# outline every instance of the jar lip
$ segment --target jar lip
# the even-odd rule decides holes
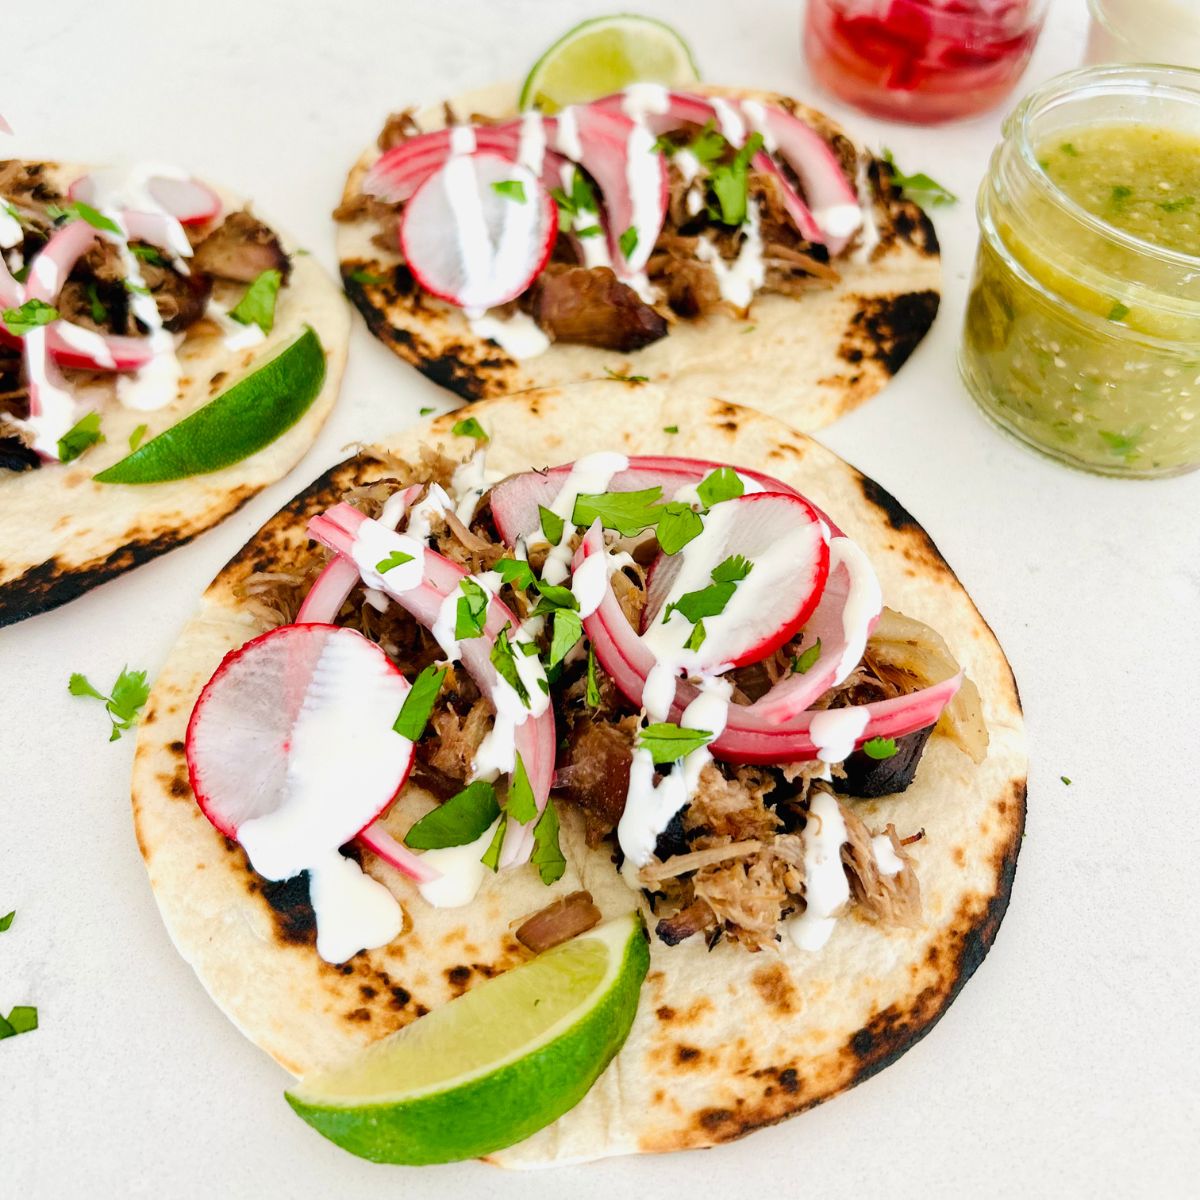
[[[1112,85],[1116,95],[1119,91],[1117,85],[1137,84],[1145,91],[1170,86],[1200,106],[1200,70],[1166,64],[1113,64],[1082,68],[1057,76],[1029,94],[1006,121],[1006,135],[1015,137],[1019,155],[1035,184],[1048,199],[1066,211],[1073,219],[1093,232],[1145,258],[1152,258],[1169,265],[1187,270],[1200,267],[1200,256],[1164,247],[1113,225],[1085,208],[1056,185],[1037,159],[1031,135],[1031,123],[1052,101],[1070,98],[1088,85]]]
[[[1127,42],[1137,42],[1136,36],[1131,36],[1127,27],[1122,24],[1122,19],[1112,11],[1113,6],[1106,0],[1087,0],[1091,17],[1113,36]],[[1193,37],[1198,33],[1195,23],[1189,26],[1187,11],[1180,11],[1177,19],[1168,14],[1165,19],[1161,13],[1155,14],[1155,20],[1167,26],[1166,32]]]
[[[1044,20],[1050,0],[1024,0],[1024,12],[1006,18],[992,17],[983,12],[969,13],[956,13],[948,11],[934,0],[897,0],[900,5],[913,9],[934,13],[940,28],[946,36],[958,36],[967,39],[978,36],[982,33],[1000,37],[1014,37],[1040,26]],[[835,7],[845,7],[845,0],[835,0]]]

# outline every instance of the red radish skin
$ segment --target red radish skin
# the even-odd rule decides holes
[[[227,654],[197,698],[187,728],[185,748],[190,784],[201,811],[220,833],[236,841],[240,824],[248,818],[267,815],[285,802],[283,787],[286,771],[286,759],[292,748],[290,735],[305,698],[308,681],[304,673],[311,670],[331,636],[358,638],[378,655],[381,677],[394,677],[403,686],[396,691],[400,699],[408,690],[407,681],[381,650],[354,631],[321,623],[284,625],[268,631]],[[247,789],[232,787],[224,776],[228,762],[214,758],[215,751],[207,748],[205,726],[217,706],[230,704],[229,687],[247,687],[245,679],[236,677],[257,668],[265,672],[265,680],[257,680],[242,703],[250,721],[262,713],[255,711],[263,682],[277,674],[278,695],[271,696],[277,727],[262,729],[264,747],[277,736],[278,771],[268,762],[246,764],[247,784],[269,781],[276,774],[276,804],[261,811],[247,807]],[[397,735],[395,763],[381,779],[377,797],[371,803],[368,817],[352,829],[347,829],[339,844],[352,840],[386,809],[407,779],[413,760],[413,744]],[[270,661],[266,656],[283,654],[283,663]],[[356,747],[349,745],[344,750],[353,756]],[[215,794],[216,787],[225,790],[223,795]],[[262,666],[249,661],[258,658]]]
[[[155,201],[171,216],[184,225],[200,225],[212,220],[220,213],[222,206],[219,196],[207,185],[194,178],[180,180],[156,175],[147,182],[147,190]],[[91,203],[95,198],[95,182],[89,174],[73,181],[68,190],[70,200]]]

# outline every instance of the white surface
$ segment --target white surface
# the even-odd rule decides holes
[[[212,533],[61,610],[0,632],[0,913],[17,908],[13,929],[0,936],[0,1006],[38,1004],[42,1028],[0,1044],[0,1196],[436,1196],[484,1188],[494,1197],[779,1194],[786,1196],[1184,1195],[1200,1169],[1195,877],[1196,677],[1200,659],[1200,477],[1149,485],[1102,481],[1049,464],[1002,439],[973,411],[952,365],[976,232],[970,201],[1000,125],[997,114],[930,133],[853,116],[823,100],[861,135],[892,148],[908,170],[928,170],[966,198],[938,220],[946,264],[946,303],[934,332],[888,391],[825,435],[830,445],[893,491],[928,527],[1005,643],[1025,697],[1033,752],[1028,830],[1009,913],[991,956],[937,1029],[893,1068],[822,1109],[709,1154],[620,1161],[526,1177],[474,1165],[414,1172],[357,1162],[314,1135],[283,1104],[284,1074],[231,1027],[172,949],[154,905],[131,830],[127,792],[133,737],[109,745],[101,706],[67,696],[68,673],[80,669],[105,686],[125,662],[157,671],[204,583],[267,516],[355,440],[388,433],[448,398],[393,358],[356,323],[342,402],[314,449],[295,472]],[[14,6],[4,21],[0,108],[19,133],[0,152],[94,160],[125,154],[176,161],[249,194],[332,267],[330,211],[347,167],[390,109],[519,73],[561,27],[613,4],[325,2],[58,3]],[[799,2],[638,4],[681,24],[709,78],[812,94],[798,50]],[[1083,0],[1056,0],[1029,81],[1077,64],[1084,44]]]

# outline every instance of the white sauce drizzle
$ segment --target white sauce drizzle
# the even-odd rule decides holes
[[[47,345],[47,327],[41,326],[30,330],[25,336],[25,361],[30,378],[31,387],[36,389],[40,410],[39,415],[17,423],[32,435],[31,447],[43,456],[58,459],[58,441],[75,424],[75,401],[71,394],[57,381],[61,378],[50,360]]]
[[[333,850],[308,869],[310,898],[317,926],[317,953],[331,964],[344,962],[359,951],[386,945],[399,935],[403,926],[403,914],[399,904],[387,887],[364,873],[356,862]]]
[[[469,156],[476,150],[477,142],[474,128],[469,124],[459,124],[451,127],[449,143],[451,154],[457,156]]]
[[[750,127],[761,135],[763,139],[763,149],[768,153],[774,153],[777,149],[777,142],[770,127],[770,123],[766,108],[761,102],[747,99],[740,102],[741,111],[749,123]]]
[[[550,340],[532,318],[524,312],[516,311],[506,318],[500,318],[488,315],[473,318],[469,322],[471,329],[477,336],[494,341],[512,358],[520,360],[536,357],[546,352],[551,344]],[[584,242],[598,239],[583,239]]]
[[[742,310],[748,308],[755,294],[765,283],[765,268],[759,206],[752,199],[748,201],[746,222],[743,226],[743,239],[736,258],[731,262],[726,261],[710,238],[699,238],[696,248],[697,258],[709,264],[715,276],[720,294],[724,300]]]
[[[720,133],[732,146],[740,148],[746,139],[746,125],[741,115],[733,105],[722,97],[708,97],[716,116]]]
[[[457,467],[452,477],[453,501],[452,507],[460,520],[468,524],[474,515],[475,509],[487,488],[503,477],[502,473],[489,470],[486,465],[486,450],[478,449],[469,460]],[[446,494],[439,488],[438,492],[443,498]]]
[[[389,590],[393,592],[405,592],[420,586],[424,577],[424,544],[406,535],[397,534],[377,521],[370,519],[363,521],[354,539],[351,555],[365,584],[378,590]],[[389,558],[394,549],[408,555],[410,560],[386,571],[386,581],[378,566]]]
[[[230,317],[226,308],[214,299],[209,299],[204,316],[219,326],[224,334],[223,345],[227,350],[234,351],[251,348],[265,341],[266,335],[260,326],[254,322],[244,323],[237,321]]]
[[[864,706],[825,710],[820,712],[812,718],[809,730],[813,743],[817,747],[819,760],[826,763],[840,763],[853,752],[856,740],[864,731],[869,721],[869,714]]]
[[[474,899],[489,869],[480,861],[490,845],[499,823],[498,819],[474,841],[464,845],[428,850],[423,853],[422,860],[442,873],[439,879],[418,885],[420,893],[427,903],[438,908],[462,907]]]
[[[583,157],[583,149],[579,134],[577,110],[572,106],[567,106],[557,115],[556,136],[556,145],[558,152],[574,163],[578,163]]]
[[[628,468],[630,462],[626,456],[612,452],[603,451],[583,456],[574,463],[560,491],[549,508],[564,520],[563,533],[559,543],[552,548],[543,567],[542,578],[548,583],[557,585],[566,581],[573,552],[570,543],[574,528],[570,520],[579,494],[595,494],[605,492],[613,477]],[[546,540],[540,529],[529,540],[530,545],[546,544]]]
[[[23,244],[24,234],[20,223],[8,210],[4,201],[0,198],[0,249],[9,249]]]
[[[875,207],[875,198],[869,175],[870,156],[864,156],[859,158],[856,180],[856,186],[862,217],[862,235],[852,257],[856,262],[864,263],[869,261],[874,250],[880,242],[881,238]]]
[[[863,225],[863,213],[858,204],[841,203],[814,210],[812,214],[819,228],[828,236],[834,238],[848,238]]]
[[[838,665],[835,678],[831,686],[836,687],[847,679],[862,658],[873,620],[879,615],[883,605],[882,590],[870,560],[858,545],[847,537],[836,537],[829,540],[829,569],[831,576],[838,566],[844,564],[849,572],[850,585],[842,615],[843,631],[846,643],[846,648]]]
[[[635,121],[642,121],[646,115],[660,115],[669,112],[671,103],[669,89],[662,84],[650,82],[636,82],[623,89],[621,106],[624,113]]]
[[[116,365],[103,336],[94,331],[64,320],[56,326],[57,333],[63,343],[86,355],[102,366],[112,370]]]
[[[801,950],[818,951],[827,943],[836,923],[836,914],[850,899],[849,885],[841,858],[841,848],[847,839],[846,827],[836,798],[824,789],[813,794],[804,835],[804,879],[806,907],[803,912],[788,919],[786,928],[794,944]]]
[[[876,866],[881,876],[886,877],[892,877],[902,872],[905,868],[905,863],[895,851],[891,838],[886,833],[877,835],[872,838],[871,844]]]
[[[537,112],[529,111],[524,114],[521,121],[517,160],[537,177],[542,174],[546,149],[546,136],[543,118]]]

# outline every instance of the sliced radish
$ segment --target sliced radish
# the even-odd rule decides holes
[[[220,832],[241,842],[257,871],[270,879],[286,879],[310,867],[369,826],[391,802],[409,774],[414,746],[392,729],[410,685],[381,649],[355,631],[316,623],[276,627],[226,656],[197,699],[187,730],[186,751],[190,782],[201,810]]]
[[[400,245],[411,272],[425,290],[462,308],[481,311],[505,303],[523,292],[544,267],[552,252],[558,229],[557,210],[553,199],[529,170],[493,153],[454,155],[420,185],[404,209],[400,226]],[[505,184],[520,185],[524,201],[505,193]]]
[[[51,304],[57,297],[79,258],[90,248],[99,235],[97,230],[86,221],[72,220],[56,230],[33,259],[25,286],[26,299],[35,299]]]
[[[545,808],[552,782],[556,749],[555,722],[547,694],[536,687],[530,689],[530,707],[520,712],[520,720],[508,709],[506,688],[489,659],[498,634],[507,626],[511,635],[521,624],[509,608],[494,596],[490,599],[483,636],[462,640],[457,650],[465,668],[496,711],[498,720],[511,721],[515,753],[520,755],[532,788],[539,813]],[[358,567],[365,580],[370,571],[367,560],[386,557],[392,549],[408,552],[413,543],[367,517],[344,502],[309,521],[308,535],[348,559],[355,558],[356,547],[363,558]],[[370,585],[379,587],[427,628],[435,631],[444,609],[456,602],[460,582],[468,575],[462,567],[432,550],[424,550],[420,582],[410,587],[400,587],[387,576],[369,578]],[[525,825],[509,820],[499,865],[503,867],[526,861],[533,846],[532,821]]]
[[[189,176],[175,177],[163,174],[150,176],[145,182],[145,189],[152,201],[171,217],[186,225],[203,224],[213,219],[221,212],[221,199],[209,186]],[[70,199],[95,204],[104,184],[98,187],[96,178],[89,174],[74,180],[67,191]],[[101,172],[107,177],[109,172]]]
[[[818,514],[802,497],[761,492],[741,496],[715,505],[704,518],[704,528],[679,554],[657,556],[647,580],[647,601],[643,614],[643,640],[654,647],[678,650],[694,629],[684,614],[668,610],[685,595],[711,587],[711,572],[736,554],[748,561],[749,573],[737,583],[722,612],[703,619],[705,638],[695,652],[695,666],[702,670],[738,666],[765,658],[796,635],[812,614],[823,592],[829,568],[829,546]]]
[[[441,878],[442,873],[426,861],[422,856],[411,851],[389,833],[379,820],[359,833],[357,840],[379,858],[418,884],[425,884]]]

